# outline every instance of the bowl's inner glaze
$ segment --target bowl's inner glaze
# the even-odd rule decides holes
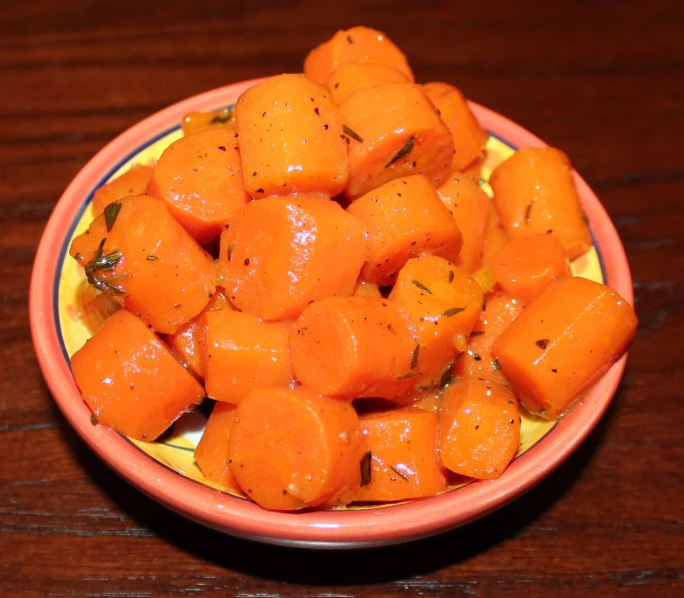
[[[57,333],[65,360],[81,347],[92,334],[78,316],[77,294],[85,278],[84,272],[68,254],[68,249],[72,239],[86,229],[93,218],[91,202],[94,191],[100,186],[124,172],[134,163],[144,164],[156,161],[166,147],[183,135],[179,125],[160,134],[134,149],[97,182],[83,199],[80,209],[75,212],[70,231],[62,248],[59,258],[57,293],[54,299],[58,325]],[[197,411],[185,415],[177,421],[171,434],[156,442],[145,442],[129,439],[136,447],[173,472],[204,485],[218,489],[220,488],[205,478],[194,461],[193,454],[205,426],[206,418],[201,412]],[[522,411],[521,442],[517,457],[528,451],[543,439],[554,428],[555,423],[530,416]],[[487,141],[486,159],[482,168],[482,187],[491,197],[491,189],[487,181],[493,168],[514,153],[515,147],[492,134]],[[598,282],[605,282],[599,257],[596,247],[571,264],[572,273]],[[451,485],[449,490],[453,490],[465,484]],[[346,508],[363,508],[354,506]]]

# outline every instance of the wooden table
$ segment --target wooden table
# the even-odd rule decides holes
[[[179,0],[129,2],[18,0],[3,3],[0,12],[0,430],[0,596],[461,596],[684,596],[684,371],[681,345],[684,332],[684,154],[676,133],[684,134],[684,14],[680,1],[563,3],[526,1],[477,3],[384,1],[366,2],[267,1],[190,3]],[[624,380],[606,417],[572,458],[538,487],[500,511],[461,529],[431,539],[382,550],[330,553],[268,547],[230,538],[191,523],[157,505],[116,476],[78,438],[55,407],[36,362],[28,328],[27,293],[33,257],[45,222],[67,183],[99,148],[138,120],[179,99],[227,83],[265,75],[299,71],[306,51],[340,28],[359,23],[382,29],[406,52],[419,80],[443,80],[459,85],[470,98],[504,114],[565,151],[602,200],[621,234],[631,263],[640,325]]]

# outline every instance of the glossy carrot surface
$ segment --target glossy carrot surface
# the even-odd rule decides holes
[[[238,139],[244,175],[245,188],[255,200],[271,195],[289,195],[297,193],[322,193],[333,196],[341,192],[347,184],[348,172],[347,150],[339,112],[330,92],[327,88],[300,75],[285,74],[270,78],[250,88],[239,97],[235,108]]]
[[[368,252],[362,226],[356,217],[347,213],[335,202],[316,196],[299,196],[291,198],[268,198],[252,202],[235,216],[229,228],[222,233],[219,259],[224,271],[224,284],[228,297],[235,306],[267,320],[294,320],[310,302],[330,296],[351,295]]]
[[[324,502],[334,503],[337,496],[345,495],[360,484],[361,478],[360,462],[362,457],[360,428],[358,416],[350,404],[323,397],[310,390],[272,387],[253,391],[239,404],[229,440],[229,463],[244,493],[262,507],[279,510],[293,510],[316,506]]]
[[[310,51],[304,62],[304,72],[307,77],[320,83],[324,83],[331,73],[341,65],[347,63],[365,63],[385,65],[396,69],[404,73],[409,80],[413,81],[413,74],[404,55],[397,47],[384,33],[368,27],[358,26],[345,30],[340,30],[328,40]]]
[[[201,402],[205,395],[204,390],[191,374],[175,359],[170,351],[142,320],[126,310],[120,310],[112,316],[84,346],[71,357],[71,364],[74,377],[86,403],[93,413],[92,423],[112,426],[119,432],[136,439],[152,441],[162,433],[181,415]]]
[[[436,191],[424,175],[401,178],[390,182],[356,200],[347,208],[347,212],[358,219],[364,228],[370,245],[368,258],[361,272],[363,280],[381,285],[390,285],[395,282],[397,274],[408,259],[426,253],[434,254],[454,259],[458,256],[462,243],[462,235],[454,219],[440,200]]]
[[[553,281],[492,344],[492,352],[516,394],[530,411],[550,418],[558,416],[616,360],[620,357],[636,331],[637,319],[632,306],[609,287],[583,278],[568,277]]]

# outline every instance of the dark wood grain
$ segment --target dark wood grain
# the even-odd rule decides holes
[[[256,0],[242,2],[5,0],[0,7],[0,444],[0,595],[5,596],[512,596],[684,596],[684,390],[684,165],[684,10],[679,0],[643,2],[422,2],[403,0],[369,2]],[[54,405],[35,360],[27,320],[27,291],[34,253],[47,218],[66,185],[93,154],[125,128],[170,103],[226,83],[300,69],[305,52],[340,28],[362,23],[384,30],[406,52],[419,80],[443,80],[459,85],[470,98],[506,115],[568,153],[614,219],[631,262],[640,327],[623,381],[610,409],[592,435],[559,470],[524,497],[478,522],[428,540],[385,549],[338,553],[291,550],[252,544],[210,531],[165,510],[117,477],[77,438]]]

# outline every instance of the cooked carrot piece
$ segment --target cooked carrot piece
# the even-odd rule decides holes
[[[403,72],[410,81],[414,80],[412,72],[404,55],[394,43],[390,41],[384,33],[367,27],[358,26],[345,30],[339,30],[332,38],[310,51],[304,62],[304,72],[307,77],[319,83],[324,83],[331,73],[344,63],[367,63],[385,65]]]
[[[502,247],[494,257],[492,265],[498,284],[508,295],[519,300],[524,304],[528,303],[542,292],[554,279],[561,278],[570,274],[565,252],[563,245],[553,235],[547,233],[512,240]]]
[[[71,365],[74,377],[86,403],[93,413],[93,422],[111,426],[118,432],[136,439],[152,441],[163,432],[182,414],[201,402],[205,395],[203,388],[185,368],[175,359],[170,351],[147,326],[144,322],[126,310],[120,310],[108,319],[97,332],[71,357]]]
[[[410,81],[406,74],[395,68],[380,64],[347,62],[342,64],[332,72],[324,83],[330,90],[334,100],[338,105],[354,91],[385,83],[401,83]]]
[[[237,408],[234,404],[217,402],[214,406],[203,433],[194,453],[194,459],[205,477],[210,481],[232,492],[241,492],[239,485],[229,465],[228,442],[231,430],[236,416]]]
[[[509,238],[502,225],[499,216],[493,209],[487,226],[483,243],[482,256],[482,267],[491,268],[496,253],[508,242]]]
[[[104,213],[93,221],[87,230],[72,242],[70,253],[85,269],[91,283],[108,294],[121,297],[126,309],[140,316],[158,332],[173,333],[205,307],[215,290],[215,269],[211,258],[171,215],[164,202],[150,196],[141,195],[125,198],[105,209]]]
[[[421,87],[440,112],[442,119],[449,129],[453,137],[455,151],[452,162],[452,169],[463,171],[480,156],[488,137],[488,133],[484,130],[472,111],[461,91],[455,87],[441,82],[426,83]]]
[[[539,148],[520,149],[495,169],[490,178],[490,183],[494,192],[494,200],[504,228],[512,240],[549,231],[562,243],[571,261],[591,249],[592,242],[573,177],[570,161],[562,151],[551,147]]]
[[[234,133],[235,123],[235,117],[234,110],[227,108],[205,112],[190,112],[183,117],[181,124],[184,136],[188,136],[211,127],[225,127],[232,128]]]
[[[499,290],[486,294],[485,310],[481,313],[480,318],[467,338],[467,349],[455,362],[452,374],[458,377],[468,377],[483,378],[492,382],[505,385],[508,383],[498,364],[494,359],[491,353],[492,344],[523,310],[523,305]]]
[[[417,345],[411,324],[405,311],[398,304],[383,298],[354,296],[322,299],[308,306],[296,321],[290,336],[291,359],[296,378],[305,386],[327,396],[349,400],[360,397],[392,398],[404,393],[411,384],[410,374]]]
[[[253,389],[268,386],[285,386],[291,383],[294,377],[292,372],[288,347],[289,332],[292,323],[270,322],[263,322],[250,313],[228,310],[206,311],[200,318],[198,325],[200,329],[199,342],[207,395],[213,399],[237,404]]]
[[[202,358],[200,350],[199,341],[200,332],[198,328],[198,323],[201,316],[204,312],[225,309],[234,310],[234,308],[227,299],[223,290],[217,287],[216,291],[202,312],[190,320],[179,328],[176,333],[166,336],[165,341],[178,355],[183,363],[189,367],[196,376],[203,378],[203,373]]]
[[[453,259],[457,258],[462,242],[461,233],[454,219],[440,200],[436,191],[425,176],[420,175],[394,180],[354,201],[347,209],[348,213],[358,218],[365,228],[370,244],[370,253],[361,273],[364,280],[382,285],[393,284],[398,272],[409,259],[423,253],[431,253]]]
[[[451,177],[438,190],[439,196],[454,218],[462,234],[463,242],[460,252],[454,259],[454,263],[468,273],[474,273],[482,264],[482,258],[486,233],[493,210],[493,206],[490,199],[474,179],[453,172]]]
[[[256,390],[248,394],[238,406],[236,419],[231,430],[229,442],[229,463],[241,487],[247,496],[264,508],[280,510],[292,510],[315,506],[325,502],[335,503],[338,496],[344,495],[361,483],[361,436],[358,416],[350,404],[323,397],[305,388],[270,387]]]
[[[370,283],[360,280],[358,280],[353,292],[353,295],[363,296],[370,297],[381,297],[383,296],[378,285],[374,283]]]
[[[92,335],[95,333],[107,319],[122,307],[122,302],[108,294],[99,292],[96,288],[85,280],[82,280],[79,284],[74,307],[73,312],[74,317],[84,325]]]
[[[356,501],[394,501],[434,496],[446,489],[446,480],[439,462],[437,452],[437,413],[410,407],[366,414],[360,417],[361,425],[368,449],[371,453],[369,482],[361,486]]]
[[[289,198],[268,198],[250,203],[234,217],[229,229],[225,230],[221,238],[220,258],[225,272],[225,288],[230,300],[241,310],[247,311],[267,320],[294,320],[309,302],[329,296],[351,295],[367,252],[367,243],[363,235],[363,228],[356,218],[348,214],[335,202],[315,196],[300,196]]]
[[[146,193],[166,202],[171,213],[186,230],[201,244],[205,244],[217,238],[234,213],[251,200],[244,189],[240,156],[233,131],[225,127],[212,127],[175,141],[163,152],[153,171]]]
[[[566,277],[552,282],[493,343],[492,352],[516,394],[530,411],[542,413],[545,417],[555,417],[562,413],[568,405],[605,372],[621,355],[636,331],[637,319],[632,306],[608,286],[582,278]]]
[[[347,184],[348,170],[347,154],[339,112],[328,88],[311,81],[302,75],[286,74],[270,78],[250,88],[241,95],[235,107],[237,128],[246,189],[256,200],[271,195],[285,195],[299,193],[323,193],[333,196],[341,192]]]
[[[99,216],[107,205],[129,196],[144,194],[152,174],[153,167],[149,165],[134,164],[124,173],[95,191],[92,202],[93,212],[95,217]]]
[[[466,348],[466,338],[478,320],[483,305],[483,293],[479,285],[472,280],[461,270],[446,260],[436,256],[423,256],[408,261],[401,271],[389,298],[403,307],[408,313],[417,331],[419,348],[413,370],[417,374],[412,380],[415,389],[439,385],[445,370],[458,354]]]
[[[520,429],[521,421],[518,402],[513,393],[506,387],[484,380],[473,378],[464,378],[445,388],[439,413],[439,452],[442,465],[454,473],[480,479],[491,479],[499,477],[516,454],[520,441]]]
[[[441,185],[451,172],[451,163],[454,149],[452,135],[440,118],[436,109],[419,86],[412,83],[388,83],[357,90],[349,95],[339,106],[341,121],[354,135],[348,134],[349,177],[345,193],[352,200],[396,178],[413,175],[424,174],[435,187]]]

